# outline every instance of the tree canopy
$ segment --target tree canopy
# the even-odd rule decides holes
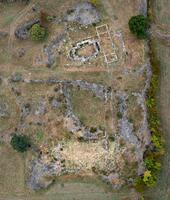
[[[149,23],[149,22],[148,18],[142,15],[139,15],[131,17],[131,19],[129,21],[129,28],[132,33],[136,35],[138,39],[146,39],[148,35]]]
[[[19,152],[23,152],[27,151],[30,146],[31,146],[30,141],[28,137],[23,135],[18,135],[14,134],[12,138],[10,144],[11,142],[12,147]]]

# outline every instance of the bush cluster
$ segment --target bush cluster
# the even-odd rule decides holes
[[[32,40],[35,41],[41,41],[45,40],[45,39],[47,35],[47,30],[43,27],[38,24],[34,24],[31,28],[30,31],[30,35]]]
[[[141,184],[151,187],[155,186],[157,182],[157,178],[160,170],[161,169],[161,165],[160,160],[161,162],[161,157],[164,153],[164,143],[162,130],[160,124],[160,120],[158,115],[157,104],[156,95],[158,87],[159,75],[159,63],[155,57],[152,57],[155,55],[153,54],[149,56],[151,57],[152,70],[152,75],[150,87],[147,94],[147,102],[146,102],[148,113],[148,120],[149,126],[151,133],[151,147],[145,152],[145,156],[144,160],[146,168],[146,170],[143,176],[138,178],[135,183],[136,186],[143,185]]]

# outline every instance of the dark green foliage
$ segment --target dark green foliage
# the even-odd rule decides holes
[[[144,17],[146,16],[141,15],[138,15],[136,16],[131,17],[130,21],[129,19],[129,28],[132,33],[136,35],[138,39],[146,39],[148,35],[147,31],[148,31],[149,26],[149,22],[148,18]]]
[[[144,163],[145,161],[146,168],[151,171],[151,172],[155,174],[156,173],[160,171],[161,167],[161,163],[157,162],[155,158],[151,157],[147,157],[146,159],[145,157]]]
[[[32,40],[35,41],[41,41],[45,40],[45,39],[47,36],[47,31],[43,26],[42,28],[39,24],[35,24],[35,26],[34,24],[30,30],[30,35]]]
[[[12,138],[10,143],[14,149],[18,151],[19,152],[23,152],[27,151],[30,146],[31,146],[30,141],[28,137],[23,135],[18,135],[14,134]]]
[[[117,116],[119,120],[120,119],[123,117],[121,112],[117,112]]]

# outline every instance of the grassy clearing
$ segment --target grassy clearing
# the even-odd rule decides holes
[[[72,89],[71,97],[72,99],[73,108],[75,112],[75,113],[79,118],[81,122],[87,126],[92,127],[105,126],[105,119],[104,104],[99,98],[95,97],[93,93],[88,91],[80,90],[76,89]]]
[[[13,97],[11,93],[6,87],[5,88],[2,84],[0,87],[0,103],[5,104],[7,104],[7,117],[1,117],[0,120],[0,132],[2,132],[8,129],[14,128],[17,123],[19,119],[18,114],[19,109],[17,105],[14,103],[15,101],[14,95]]]
[[[24,161],[23,156],[19,154],[10,147],[6,146],[7,145],[4,145],[0,146],[0,158],[1,156],[0,165],[0,197],[1,195],[2,194],[22,194],[24,191]]]
[[[15,16],[11,15],[9,15],[5,17],[4,22],[2,25],[2,26],[6,26],[11,24],[14,20]]]
[[[10,62],[12,56],[5,50],[2,50],[0,53],[0,64],[5,64]]]
[[[17,15],[25,6],[23,3],[18,3],[12,4],[4,3],[2,4],[1,2],[0,9],[1,16],[0,21],[0,28],[5,28],[9,26],[15,19]]]

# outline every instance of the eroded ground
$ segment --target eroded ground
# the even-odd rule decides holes
[[[139,41],[131,35],[128,29],[128,19],[133,15],[143,12],[141,8],[141,1],[117,1],[113,0],[99,2],[96,6],[85,1],[72,0],[68,1],[31,1],[27,4],[15,2],[8,4],[0,2],[0,60],[0,73],[1,77],[0,88],[0,139],[2,144],[1,151],[3,151],[4,145],[9,145],[12,134],[16,133],[28,135],[32,141],[32,147],[25,159],[25,175],[26,185],[35,190],[48,187],[57,176],[98,176],[103,180],[112,184],[113,188],[118,188],[125,184],[132,184],[135,177],[143,173],[144,169],[143,160],[143,154],[150,141],[150,136],[147,124],[147,115],[145,101],[145,94],[148,87],[151,74],[147,51],[147,44],[143,41]],[[50,18],[48,25],[49,37],[43,42],[33,42],[29,36],[29,27],[36,23],[40,23],[39,19],[41,10],[46,12]],[[0,179],[4,172],[0,173]]]

